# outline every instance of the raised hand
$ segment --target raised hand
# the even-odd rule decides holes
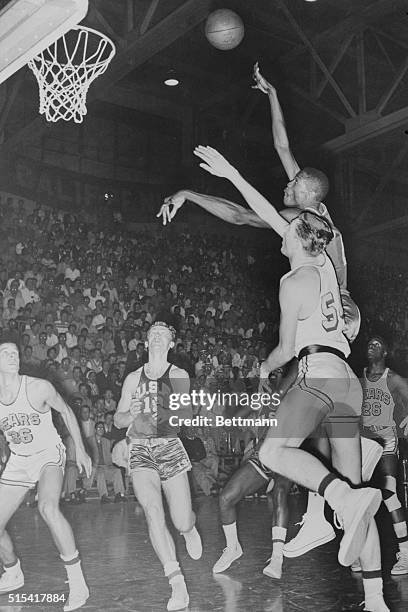
[[[214,175],[220,177],[230,179],[237,173],[236,169],[215,149],[211,147],[199,145],[194,150],[194,154],[198,157],[203,160],[204,163],[199,164],[201,168]]]
[[[164,226],[171,222],[177,212],[183,205],[186,198],[181,190],[173,195],[166,197],[162,206],[161,207],[159,212],[155,217],[162,217],[162,222]]]
[[[258,89],[264,93],[267,94],[271,92],[275,91],[275,88],[264,78],[260,72],[258,62],[256,62],[254,66],[253,75],[253,79],[255,84],[251,87],[254,89]]]

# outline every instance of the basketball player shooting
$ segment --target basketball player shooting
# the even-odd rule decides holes
[[[51,408],[60,413],[75,444],[78,469],[91,476],[91,460],[85,452],[77,420],[71,410],[49,381],[19,374],[20,361],[18,348],[15,343],[2,339],[0,343],[0,426],[9,445],[10,455],[0,479],[0,558],[5,570],[0,579],[0,593],[8,593],[24,586],[24,576],[10,537],[6,530],[7,523],[21,504],[28,490],[38,485],[38,509],[49,529],[66,569],[69,586],[69,595],[64,607],[64,612],[69,612],[84,605],[90,594],[82,572],[81,565],[72,530],[59,508],[59,502],[63,480],[65,460],[65,448],[52,422]]]
[[[210,147],[197,147],[195,153],[202,161],[200,167],[216,176],[228,178],[260,215],[265,214],[269,224],[282,238],[282,252],[289,260],[292,271],[281,279],[279,298],[281,311],[279,344],[261,366],[261,381],[267,382],[270,372],[284,365],[296,356],[299,362],[299,378],[283,399],[276,412],[277,427],[270,431],[259,452],[259,461],[274,472],[319,493],[335,511],[344,530],[338,557],[342,565],[349,566],[359,557],[362,563],[366,610],[373,612],[389,612],[382,595],[381,560],[379,538],[374,518],[381,501],[380,490],[369,488],[351,488],[347,480],[355,485],[360,484],[362,472],[359,427],[362,399],[361,385],[346,361],[351,349],[344,334],[344,322],[339,287],[334,267],[324,250],[334,236],[331,226],[327,220],[311,211],[303,211],[289,224],[262,195],[254,189],[222,155]],[[332,473],[315,457],[299,448],[302,443],[322,423],[328,431],[334,468],[342,478]],[[305,192],[306,177],[296,180],[295,189]]]
[[[290,221],[302,210],[306,209],[314,211],[327,219],[332,227],[334,236],[327,248],[327,252],[334,265],[340,289],[344,314],[346,323],[345,333],[351,343],[357,337],[360,325],[360,314],[347,289],[347,265],[341,233],[334,225],[327,208],[322,201],[326,196],[329,189],[329,183],[325,174],[313,168],[307,168],[301,170],[291,150],[283,114],[275,88],[261,75],[258,64],[254,64],[254,72],[255,88],[268,95],[271,109],[272,127],[274,146],[280,158],[289,180],[283,195],[283,203],[285,208],[279,212],[284,218]],[[208,212],[227,222],[237,225],[248,225],[254,227],[270,229],[270,224],[262,209],[254,207],[250,200],[246,200],[253,210],[247,209],[231,201],[210,195],[201,194],[188,190],[183,190],[166,198],[157,216],[161,217],[164,225],[171,221],[186,201],[190,201],[198,205]],[[296,187],[299,179],[307,177],[309,186],[307,199]]]
[[[168,611],[180,610],[188,607],[189,597],[183,575],[176,557],[175,546],[166,524],[162,496],[163,491],[167,501],[174,526],[184,537],[187,551],[192,559],[200,559],[202,552],[201,539],[195,526],[195,515],[192,509],[191,496],[187,472],[191,469],[191,463],[181,441],[177,436],[178,428],[170,425],[169,418],[176,414],[178,418],[191,416],[191,405],[173,411],[169,410],[169,397],[172,393],[189,394],[190,384],[187,372],[169,363],[168,352],[174,346],[175,329],[165,321],[156,321],[150,328],[147,335],[148,361],[144,366],[129,374],[125,380],[114,421],[118,428],[128,427],[128,464],[135,494],[144,511],[152,544],[172,588],[172,594],[167,605]]]
[[[290,147],[283,114],[275,88],[261,75],[257,63],[254,67],[255,88],[267,95],[270,103],[274,146],[280,158],[289,180],[283,195],[283,203],[285,208],[279,212],[288,222],[297,216],[301,210],[310,210],[318,213],[330,223],[334,235],[333,239],[327,246],[327,253],[333,263],[340,289],[345,326],[344,332],[351,343],[357,337],[360,325],[360,314],[347,289],[347,265],[341,233],[335,228],[326,206],[322,202],[329,190],[329,183],[325,174],[318,170],[311,168],[301,170]],[[157,216],[162,218],[164,226],[171,221],[185,201],[189,200],[227,222],[238,225],[249,225],[253,227],[272,228],[269,219],[269,203],[263,198],[259,201],[256,191],[242,193],[252,210],[248,210],[230,201],[212,196],[200,194],[187,190],[182,190],[166,199]],[[332,526],[324,517],[324,500],[309,492],[308,504],[301,528],[296,537],[286,544],[283,550],[284,556],[297,557],[335,538],[335,532]],[[363,472],[365,479],[371,476],[380,452],[376,444],[363,443],[362,447],[363,453]],[[279,525],[275,539],[279,550],[281,541],[286,538],[286,529]],[[320,439],[321,452],[328,450],[328,446]],[[277,567],[273,577],[278,577],[282,571]],[[280,503],[283,503],[284,495],[280,495]],[[290,483],[286,483],[286,488],[289,493]],[[281,478],[279,484],[282,490],[283,483]]]

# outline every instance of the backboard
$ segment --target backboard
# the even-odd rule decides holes
[[[25,65],[30,60],[67,32],[84,18],[88,10],[88,0],[10,0],[6,6],[0,11],[0,84]]]

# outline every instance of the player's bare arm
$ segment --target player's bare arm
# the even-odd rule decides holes
[[[255,83],[254,88],[257,88],[268,96],[271,108],[272,130],[274,145],[289,179],[292,180],[300,170],[300,168],[290,148],[286,127],[283,114],[275,87],[264,78],[260,72],[258,62],[254,66],[253,76]]]
[[[244,179],[236,169],[217,151],[210,147],[200,145],[194,149],[194,154],[205,162],[200,164],[200,167],[213,175],[228,179],[238,189],[254,212],[260,217],[281,236],[282,236],[288,224],[286,220],[281,216],[272,204]]]
[[[260,372],[261,381],[265,380],[269,376],[270,372],[288,363],[295,355],[295,339],[298,319],[306,318],[314,309],[320,281],[318,272],[312,268],[307,266],[297,270],[297,272],[282,281],[279,294],[280,309],[281,311],[280,318],[279,343],[262,364]]]
[[[7,462],[9,452],[8,449],[8,444],[6,439],[2,431],[0,431],[0,473],[1,471],[1,466]]]
[[[76,418],[72,410],[67,404],[51,383],[45,380],[31,378],[28,382],[28,389],[30,396],[30,400],[37,411],[43,413],[48,412],[51,408],[60,413],[69,432],[74,442],[76,451],[76,461],[80,473],[83,469],[87,476],[90,477],[92,467],[90,458],[87,454],[84,447],[78,423]]]
[[[126,378],[123,385],[120,399],[114,417],[114,423],[117,428],[124,428],[129,426],[132,422],[138,411],[140,411],[141,402],[138,400],[132,397],[140,379],[142,368],[139,368],[138,370],[129,374]]]
[[[403,431],[403,435],[408,438],[408,384],[406,380],[402,377],[394,372],[390,370],[387,379],[387,383],[393,397],[395,403],[401,405],[402,405],[404,414],[406,415],[404,419],[401,422],[399,426]]]
[[[178,367],[173,366],[170,372],[170,377],[173,389],[173,393],[179,394],[180,396],[185,393],[184,397],[186,401],[187,394],[190,392],[190,380],[187,371]],[[191,401],[188,405],[185,400],[183,404],[182,406],[181,404],[176,414],[180,417],[185,418],[192,416],[192,412]]]
[[[301,307],[299,289],[299,284],[296,280],[295,275],[284,280],[281,284],[279,295],[279,299],[281,312],[280,319],[279,342],[267,358],[261,365],[260,374],[261,381],[267,379],[271,371],[283,366],[295,356],[295,342],[297,323],[299,312]]]
[[[166,197],[157,216],[162,218],[163,225],[168,225],[186,201],[196,204],[211,214],[229,223],[237,225],[246,225],[263,228],[270,228],[269,224],[264,221],[254,212],[226,199],[210,195],[202,194],[188,190],[182,190],[170,196]]]

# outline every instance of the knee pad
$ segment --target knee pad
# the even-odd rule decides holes
[[[383,493],[384,503],[390,513],[401,509],[402,508],[401,503],[396,494],[397,493],[391,493],[387,491]],[[390,494],[386,499],[385,494],[386,493],[390,493]]]
[[[391,495],[396,493],[397,489],[397,485],[396,478],[393,476],[387,474],[384,479],[383,494],[385,500],[386,498],[386,494],[389,493],[390,495],[387,495],[388,498]]]
[[[395,477],[386,474],[384,488],[382,492],[384,502],[389,512],[393,512],[397,510],[401,509],[401,504],[397,496],[396,491],[396,481]]]

